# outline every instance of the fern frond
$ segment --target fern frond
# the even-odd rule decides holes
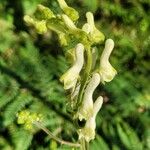
[[[20,94],[15,98],[17,99],[13,99],[15,100],[11,102],[6,108],[3,113],[4,122],[4,126],[8,126],[9,125],[13,122],[16,117],[18,111],[20,111],[23,107],[24,109],[25,105],[29,104],[32,100],[33,99],[29,93],[29,92],[24,89],[20,91]]]

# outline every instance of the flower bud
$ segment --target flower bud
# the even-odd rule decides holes
[[[101,77],[101,79],[103,83],[106,82],[110,82],[114,77],[117,73],[115,69],[113,68],[109,62],[109,58],[112,51],[114,47],[114,41],[111,39],[107,39],[105,43],[105,47],[102,53],[100,60],[100,66],[99,73]]]
[[[34,23],[35,23],[33,18],[27,15],[24,16],[24,21],[29,25],[34,25]]]
[[[34,14],[36,18],[36,19],[40,20],[44,20],[48,19],[55,18],[55,16],[53,12],[47,7],[44,6],[40,4],[37,6],[37,8]]]
[[[44,20],[41,21],[35,20],[31,17],[27,15],[25,15],[24,18],[24,20],[28,25],[33,26],[34,26],[36,30],[39,34],[43,34],[43,33],[47,32],[46,21]]]
[[[58,35],[59,41],[62,46],[67,46],[67,42],[66,35],[63,33],[58,33]]]
[[[36,21],[35,23],[35,27],[36,31],[40,34],[43,34],[47,32],[46,21],[42,20],[43,21]]]
[[[66,2],[63,0],[57,0],[61,8],[64,12],[66,15],[70,17],[72,21],[74,21],[78,20],[79,16],[78,12],[74,9],[73,8],[68,6]]]
[[[75,87],[77,80],[79,76],[79,74],[83,66],[84,60],[84,48],[83,44],[79,43],[79,45],[78,43],[75,50],[76,58],[76,59],[73,65],[66,73],[61,76],[60,81],[64,83],[64,89],[70,89]]]

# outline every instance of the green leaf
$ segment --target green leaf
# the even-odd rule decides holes
[[[97,135],[95,140],[93,141],[92,142],[90,146],[91,149],[96,150],[109,150],[108,144],[107,144],[103,138],[99,135]]]

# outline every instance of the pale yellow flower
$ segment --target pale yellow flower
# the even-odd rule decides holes
[[[87,23],[83,25],[82,30],[86,32],[88,34],[89,34],[91,39],[93,43],[101,43],[99,42],[104,41],[104,37],[105,38],[102,32],[101,32],[95,27],[94,18],[93,14],[90,12],[88,12],[86,13]]]
[[[85,126],[83,128],[78,130],[79,138],[79,139],[84,138],[88,143],[91,139],[92,141],[95,137],[96,121],[96,116],[101,107],[103,102],[103,98],[101,97],[102,96],[98,97],[94,104],[93,109],[93,113],[91,117],[90,116],[86,122]]]
[[[84,96],[83,97],[83,101],[80,109],[79,110],[78,114],[79,118],[79,120],[85,119],[86,120],[93,115],[93,93],[97,86],[99,85],[100,81],[100,75],[97,73],[95,73],[90,80],[85,90]]]
[[[117,72],[112,66],[109,61],[109,58],[112,51],[114,47],[114,41],[111,39],[107,39],[105,43],[105,47],[102,53],[100,60],[100,66],[99,73],[101,77],[101,79],[103,83],[106,82],[110,82],[114,77],[117,73]]]
[[[73,65],[66,73],[61,76],[60,81],[64,83],[64,89],[67,89],[65,90],[75,88],[79,74],[83,66],[84,62],[84,48],[83,44],[80,43],[76,45],[75,51],[76,59]]]

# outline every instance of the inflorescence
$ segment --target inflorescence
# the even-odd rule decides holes
[[[45,34],[49,29],[57,33],[60,43],[65,49],[65,54],[71,63],[71,67],[60,77],[60,81],[64,84],[64,89],[69,91],[70,95],[68,100],[67,107],[73,117],[74,120],[85,121],[85,125],[82,127],[78,126],[79,139],[84,139],[88,142],[95,138],[95,134],[96,122],[95,123],[96,116],[102,105],[103,101],[102,95],[95,100],[93,100],[93,94],[95,90],[100,83],[110,82],[113,79],[117,72],[112,66],[109,61],[110,55],[114,47],[114,41],[111,39],[107,39],[105,42],[105,46],[100,58],[99,67],[95,68],[95,58],[93,59],[97,45],[103,43],[105,39],[104,34],[96,28],[94,21],[94,15],[90,12],[86,13],[87,22],[83,25],[81,29],[76,26],[77,22],[79,18],[79,13],[73,8],[68,6],[64,0],[57,0],[60,7],[63,13],[56,14],[48,8],[42,5],[38,5],[36,10],[32,17],[27,15],[24,18],[25,22],[29,25],[34,27],[39,34]],[[28,122],[28,120],[23,120],[19,119],[19,122],[25,121]]]

